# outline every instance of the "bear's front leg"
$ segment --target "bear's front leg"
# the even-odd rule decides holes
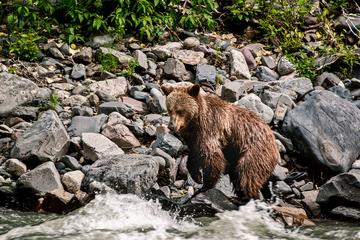
[[[225,159],[221,150],[219,148],[219,151],[214,152],[213,151],[211,155],[206,154],[206,156],[204,160],[203,177],[203,185],[201,189],[200,188],[200,192],[204,192],[215,187],[221,176],[224,173],[226,165]]]
[[[203,183],[203,178],[201,170],[202,166],[202,162],[199,156],[199,154],[189,153],[187,161],[187,168],[192,178],[196,183],[201,184]]]

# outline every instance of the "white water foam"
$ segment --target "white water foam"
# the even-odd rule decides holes
[[[160,204],[150,201],[146,201],[134,195],[119,195],[115,193],[105,193],[107,194],[97,195],[95,199],[85,207],[67,215],[61,216],[56,219],[47,221],[35,226],[16,227],[0,237],[1,240],[10,240],[19,239],[23,240],[46,239],[68,239],[76,240],[80,239],[95,240],[107,239],[126,240],[135,240],[172,239],[176,240],[189,239],[203,240],[204,239],[223,239],[229,240],[233,239],[242,240],[283,239],[314,239],[302,235],[293,231],[286,231],[281,224],[276,222],[269,216],[267,208],[264,204],[260,203],[250,202],[236,211],[229,211],[216,215],[219,218],[204,226],[197,224],[193,221],[188,221],[180,220],[170,213],[161,209]]]

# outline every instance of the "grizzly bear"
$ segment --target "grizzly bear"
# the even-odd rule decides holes
[[[204,183],[199,192],[207,191],[215,186],[222,174],[228,173],[233,186],[234,192],[239,199],[258,199],[261,189],[271,175],[279,158],[279,153],[275,139],[271,129],[257,114],[239,106],[222,100],[214,94],[208,94],[200,93],[201,89],[199,85],[194,85],[187,87],[182,86],[180,87],[164,84],[161,88],[167,97],[166,102],[167,108],[170,118],[170,127],[182,137],[188,146],[189,152],[187,167],[192,178],[198,183]]]

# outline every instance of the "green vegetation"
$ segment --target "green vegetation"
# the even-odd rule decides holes
[[[131,81],[134,76],[136,67],[138,67],[139,66],[137,61],[133,60],[132,60],[130,61],[129,62],[127,68],[122,70],[121,75],[130,80]]]
[[[101,65],[103,70],[106,71],[115,73],[116,71],[119,67],[119,62],[118,58],[111,54],[104,54],[99,57],[99,62]]]
[[[51,94],[48,101],[47,106],[48,109],[55,110],[59,105],[59,100],[57,95]]]
[[[311,0],[215,0],[63,0],[59,1],[43,0],[3,0],[0,15],[1,24],[7,27],[5,34],[0,31],[0,44],[2,44],[2,51],[5,56],[31,61],[37,60],[41,54],[37,44],[41,36],[62,36],[67,43],[78,42],[85,42],[90,34],[101,33],[108,33],[118,36],[132,35],[138,37],[142,40],[152,41],[161,39],[165,32],[170,33],[170,37],[175,37],[178,29],[205,31],[226,30],[241,34],[246,27],[250,27],[257,33],[255,39],[264,42],[288,56],[298,66],[301,74],[312,78],[320,71],[325,70],[314,66],[315,55],[310,52],[316,52],[324,55],[335,54],[338,58],[339,71],[345,75],[349,74],[355,65],[360,65],[354,50],[359,43],[353,42],[349,44],[347,37],[348,32],[342,32],[334,27],[334,19],[358,7],[355,0],[330,0],[320,1],[320,8],[315,9]],[[304,47],[307,35],[304,23],[310,12],[322,23],[316,28],[315,39],[321,44],[311,50],[308,46]],[[107,55],[100,60],[104,70],[111,71],[117,71],[116,60]],[[217,50],[215,54],[215,64],[221,64],[221,51]],[[126,75],[131,74],[131,69],[122,71]],[[358,30],[355,34],[360,35]]]

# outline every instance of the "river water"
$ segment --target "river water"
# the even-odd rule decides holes
[[[286,229],[280,224],[274,221],[269,215],[269,209],[261,203],[251,202],[237,210],[218,214],[216,218],[189,219],[179,219],[176,214],[162,210],[159,204],[153,201],[146,201],[134,195],[120,195],[113,193],[107,193],[102,195],[97,195],[95,199],[83,208],[66,215],[27,213],[0,208],[0,240],[64,239],[75,240],[81,239],[90,240],[105,240],[118,239],[135,240],[172,239],[176,240],[189,239],[216,239],[229,240],[233,239],[242,240],[287,239],[299,240],[304,239],[339,239],[343,240],[360,239],[360,224],[353,223],[319,222],[316,227],[300,229]]]

